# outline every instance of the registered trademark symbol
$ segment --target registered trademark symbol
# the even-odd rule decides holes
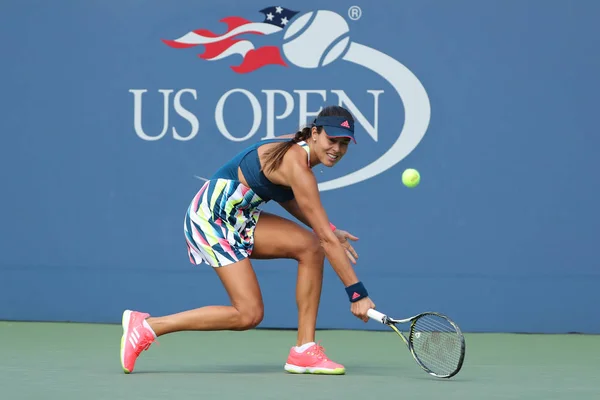
[[[358,6],[351,6],[348,11],[349,18],[353,20],[357,20],[361,18],[362,14],[362,11],[360,7]]]

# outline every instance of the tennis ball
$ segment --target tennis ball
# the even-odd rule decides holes
[[[420,176],[419,172],[415,169],[409,168],[404,171],[402,175],[402,181],[404,185],[410,188],[414,188],[415,187],[419,184],[420,180]]]

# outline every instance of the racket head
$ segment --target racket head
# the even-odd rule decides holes
[[[408,341],[409,348],[415,360],[428,374],[441,378],[450,378],[454,376],[461,370],[464,360],[466,348],[465,339],[458,325],[445,315],[435,312],[424,312],[411,319]]]

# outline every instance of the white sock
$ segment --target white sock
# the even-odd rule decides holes
[[[155,339],[157,337],[155,333],[145,319],[143,322],[144,327],[148,329],[150,331],[151,331],[154,336]]]
[[[301,346],[295,346],[295,350],[300,353],[304,352],[306,350],[310,347],[314,345],[316,343],[312,342],[308,342],[310,343],[306,343]]]

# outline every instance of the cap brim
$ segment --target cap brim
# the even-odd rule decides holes
[[[355,143],[357,142],[356,141],[354,137],[350,134],[349,133],[347,129],[340,128],[332,126],[326,126],[325,128],[325,132],[328,137],[337,138],[349,138]]]

